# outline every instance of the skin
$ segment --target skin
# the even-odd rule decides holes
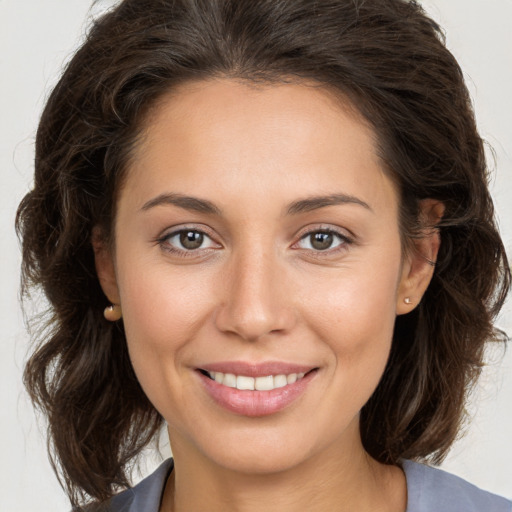
[[[429,283],[433,269],[426,259],[435,260],[440,239],[434,231],[415,241],[415,249],[404,255],[399,234],[397,192],[376,154],[373,132],[354,110],[321,88],[297,84],[252,86],[225,78],[190,84],[162,98],[149,115],[118,200],[113,252],[96,235],[94,243],[98,276],[109,301],[121,305],[130,356],[139,381],[151,401],[167,422],[176,468],[165,489],[161,510],[259,511],[330,510],[404,511],[406,507],[406,480],[400,468],[380,465],[363,450],[359,432],[359,413],[379,382],[389,354],[395,317],[413,310]],[[310,365],[319,368],[302,395],[282,411],[267,416],[249,417],[225,410],[208,397],[195,370],[208,363],[228,360],[258,362],[271,360]],[[290,204],[310,197],[343,194],[357,201],[326,205],[290,214]],[[160,200],[162,194],[180,194],[211,202],[219,211],[214,214]],[[206,233],[202,247],[187,252],[174,234],[184,228]],[[335,231],[330,249],[317,250],[307,232]],[[430,200],[422,204],[425,217],[440,217],[443,207]]]

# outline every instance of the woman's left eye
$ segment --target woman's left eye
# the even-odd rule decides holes
[[[306,234],[301,238],[297,244],[298,248],[316,251],[325,251],[335,249],[345,244],[350,243],[348,237],[341,235],[341,234],[331,230],[316,230]]]
[[[182,252],[187,252],[215,247],[217,246],[210,237],[205,233],[201,231],[193,229],[183,229],[164,236],[160,241],[161,244],[165,244],[167,250]]]

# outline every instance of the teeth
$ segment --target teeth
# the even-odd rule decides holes
[[[250,390],[267,391],[283,387],[289,384],[292,384],[304,377],[305,373],[299,373],[272,375],[257,377],[256,378],[242,375],[236,375],[228,373],[225,374],[221,372],[208,372],[209,376],[218,383],[223,385],[241,390]]]
[[[269,375],[271,376],[257,377],[255,380],[255,389],[261,391],[274,389],[274,380],[273,376]]]
[[[237,379],[235,375],[227,373],[228,374],[224,374],[223,380],[222,384],[229,387],[235,388],[237,383]]]
[[[255,380],[253,377],[241,376],[237,376],[236,379],[236,385],[237,389],[242,390],[254,390],[255,386]]]
[[[287,384],[291,384],[297,381],[298,376],[296,375],[298,374],[291,374],[287,376]]]
[[[277,388],[283,387],[287,385],[287,376],[282,374],[274,377],[274,387]]]

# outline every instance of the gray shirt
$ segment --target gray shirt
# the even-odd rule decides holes
[[[406,460],[402,466],[406,475],[408,496],[408,503],[406,512],[512,512],[512,502],[506,499],[482,490],[460,478],[438,469]],[[166,481],[173,468],[173,460],[168,458],[157,470],[134,487],[123,492],[112,498],[108,512],[158,512]]]

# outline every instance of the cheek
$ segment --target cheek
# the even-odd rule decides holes
[[[379,331],[394,324],[396,309],[396,295],[400,272],[399,265],[355,265],[351,268],[343,268],[337,275],[315,284],[311,283],[310,289],[317,289],[316,293],[303,293],[307,298],[308,308],[319,321],[327,328],[338,329],[340,333],[356,330],[362,332]]]
[[[180,393],[180,380],[185,368],[183,361],[187,353],[187,348],[208,314],[211,304],[207,281],[198,273],[192,276],[179,269],[170,269],[169,265],[131,260],[121,264],[119,269],[121,302],[123,310],[123,319],[129,353],[136,374],[143,388],[152,399],[158,401],[158,389],[172,387],[176,393]]]
[[[193,328],[204,313],[204,309],[209,307],[208,282],[200,272],[192,274],[184,270],[173,268],[165,264],[156,264],[149,262],[145,264],[138,264],[132,261],[120,269],[120,290],[125,326],[128,333],[134,334],[137,339],[143,334],[145,343],[150,342],[156,344],[161,343],[166,344],[187,336],[185,326]]]
[[[396,315],[396,295],[400,272],[400,252],[393,251],[386,256],[355,262],[340,270],[334,278],[324,280],[313,288],[313,282],[309,288],[318,290],[317,293],[302,294],[308,297],[304,311],[307,316],[307,322],[315,331],[318,338],[328,345],[332,355],[336,360],[336,369],[341,370],[338,374],[346,383],[371,382],[376,386],[385,367],[389,354]]]

